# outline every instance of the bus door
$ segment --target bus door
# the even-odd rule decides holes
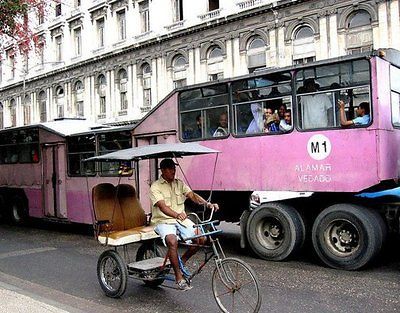
[[[43,173],[43,199],[45,216],[57,218],[67,218],[66,195],[66,176],[65,143],[52,143],[42,145],[43,167],[42,169]]]

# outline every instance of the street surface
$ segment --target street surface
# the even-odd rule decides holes
[[[153,289],[147,287],[140,281],[130,280],[125,295],[120,299],[107,298],[102,291],[97,280],[96,271],[97,258],[105,248],[96,243],[87,228],[75,228],[59,225],[38,225],[27,227],[17,227],[0,224],[0,301],[11,292],[24,302],[25,310],[14,310],[12,305],[0,305],[0,312],[37,312],[29,308],[31,301],[43,305],[43,312],[56,312],[50,308],[57,308],[59,312],[163,312],[218,312],[218,308],[213,298],[211,286],[212,261],[194,281],[192,290],[184,292],[165,287]],[[320,265],[309,248],[290,262],[277,263],[264,261],[247,254],[239,248],[239,226],[232,224],[221,224],[225,232],[220,238],[227,255],[241,258],[250,264],[258,275],[260,281],[263,300],[260,312],[400,312],[400,241],[393,240],[374,266],[358,272],[348,272],[330,269]]]

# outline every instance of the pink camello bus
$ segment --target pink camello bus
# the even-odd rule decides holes
[[[383,198],[379,201],[357,197],[359,193],[367,191],[373,192],[397,187],[399,175],[400,107],[400,53],[389,49],[278,69],[265,69],[245,76],[186,87],[171,94],[148,114],[133,130],[133,138],[137,145],[143,145],[167,142],[198,142],[203,145],[220,151],[213,184],[213,200],[221,204],[220,220],[240,222],[242,233],[241,246],[249,245],[257,255],[268,260],[286,260],[299,250],[306,240],[311,240],[316,253],[325,264],[331,267],[352,270],[365,266],[378,254],[385,240],[388,230],[399,232],[399,208],[390,204],[394,199]],[[207,196],[213,177],[214,155],[182,159],[181,164],[192,188]],[[141,168],[141,175],[147,181],[154,179],[155,165],[150,163],[150,168]],[[342,126],[338,100],[345,102],[344,114],[347,121],[354,121],[348,126]],[[140,194],[146,194],[149,184],[140,184]],[[141,201],[149,207],[148,199],[142,197]]]
[[[131,126],[117,127],[110,127],[92,123],[82,119],[61,119],[34,125],[5,129],[0,132],[0,214],[10,222],[16,224],[23,223],[28,216],[57,222],[92,223],[91,204],[91,191],[94,186],[105,181],[117,184],[120,178],[118,176],[119,163],[95,164],[81,162],[82,160],[97,154],[101,154],[132,146]],[[124,177],[120,180],[128,183],[132,177]]]
[[[141,161],[140,182],[135,182],[134,176],[118,178],[118,164],[84,163],[80,161],[91,156],[133,146],[177,142],[195,142],[220,151],[214,173],[215,155],[189,157],[179,161],[192,188],[207,197],[211,188],[213,200],[220,204],[219,220],[240,222],[242,247],[248,245],[259,256],[268,260],[284,261],[300,250],[306,240],[311,240],[317,255],[330,267],[352,270],[365,266],[378,255],[389,231],[399,233],[400,210],[391,197],[368,199],[356,196],[364,192],[374,192],[396,188],[399,174],[400,98],[400,53],[389,49],[278,69],[264,69],[245,76],[191,86],[172,92],[134,127],[106,127],[80,120],[62,120],[0,131],[0,213],[12,222],[18,223],[28,216],[65,222],[92,224],[90,196],[92,188],[100,182],[110,182],[115,185],[120,181],[138,186],[140,199],[144,208],[150,210],[148,191],[151,182],[158,176],[157,161]],[[357,123],[346,127],[341,126],[341,111],[337,104],[338,100],[345,101],[344,116],[349,121]],[[356,117],[361,103],[367,103],[363,110],[362,124]]]

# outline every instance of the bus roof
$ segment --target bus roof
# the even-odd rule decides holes
[[[25,126],[8,128],[7,128],[0,131],[16,130],[36,128],[41,128],[58,135],[62,137],[66,137],[70,136],[100,132],[109,132],[119,130],[131,130],[135,125],[115,126],[110,126],[96,123],[80,118],[63,118],[61,119],[55,119],[54,121],[46,122]]]

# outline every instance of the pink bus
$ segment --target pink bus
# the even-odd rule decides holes
[[[0,132],[0,214],[11,223],[19,224],[24,222],[28,217],[40,218],[59,222],[92,223],[91,206],[91,190],[93,186],[106,181],[117,184],[119,180],[118,173],[119,163],[99,164],[81,163],[82,159],[132,146],[131,126],[119,127],[109,127],[93,123],[80,119],[61,119],[52,122],[48,122],[35,125],[5,129]],[[122,177],[122,181],[128,183],[133,177]]]
[[[206,195],[213,180],[213,200],[221,204],[221,220],[240,222],[242,233],[241,246],[249,245],[257,255],[268,260],[285,260],[298,251],[306,240],[311,240],[317,254],[325,264],[332,267],[352,270],[365,266],[378,254],[385,240],[388,230],[399,232],[399,209],[386,198],[381,201],[366,200],[357,196],[360,192],[385,190],[397,187],[399,175],[400,109],[400,53],[390,49],[278,69],[267,69],[241,77],[190,86],[172,93],[146,116],[133,130],[134,146],[168,142],[198,142],[205,146],[221,151],[214,179],[211,170],[214,164],[214,156],[201,156],[182,161],[182,166],[192,188]],[[156,171],[155,163],[148,168],[141,169],[141,175],[148,183],[154,178]],[[141,182],[140,193],[144,196],[149,185]],[[143,207],[150,207],[147,199],[142,196]],[[339,108],[338,100],[345,102],[344,110]],[[351,122],[342,127],[341,118]]]

